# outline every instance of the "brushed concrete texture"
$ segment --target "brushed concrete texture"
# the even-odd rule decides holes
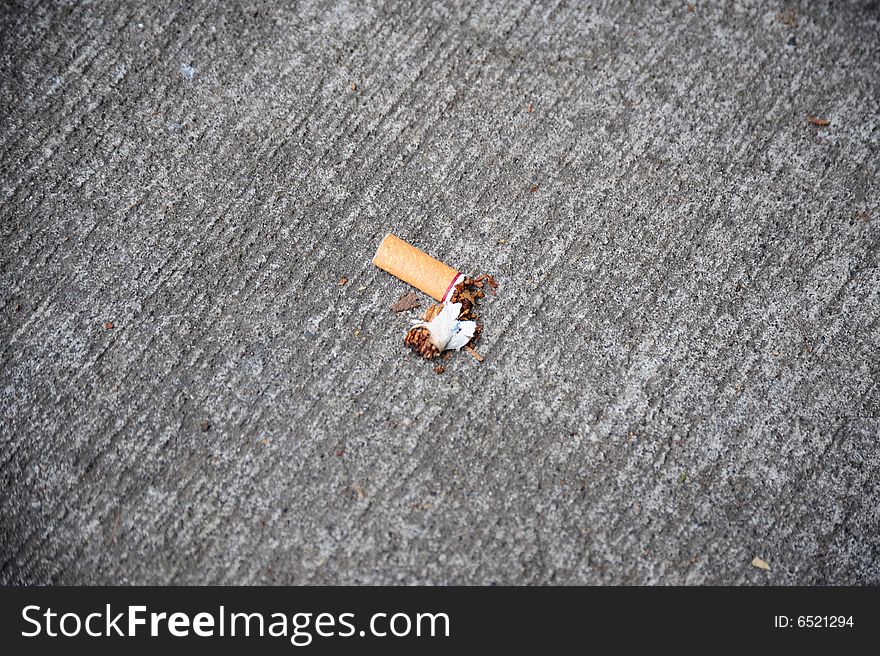
[[[530,3],[5,3],[2,12],[2,217],[0,405],[2,409],[0,583],[480,583],[749,584],[880,583],[880,266],[880,11],[876,3]],[[465,271],[495,273],[500,292],[484,304],[483,364],[457,353],[441,375],[402,347],[403,332],[416,314],[388,311],[408,287],[369,264],[376,246],[388,229]],[[750,565],[756,555],[770,563],[769,573]]]

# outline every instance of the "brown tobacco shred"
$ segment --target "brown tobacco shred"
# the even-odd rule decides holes
[[[807,115],[806,121],[811,124],[820,127],[826,127],[830,125],[830,120],[826,119],[819,118],[811,115]]]
[[[393,304],[389,308],[394,312],[401,312],[411,310],[419,306],[420,302],[417,296],[414,292],[409,292],[400,298]]]
[[[493,295],[499,284],[495,281],[494,277],[489,274],[481,274],[474,279],[474,284],[478,283],[481,287],[484,280],[492,289]]]
[[[431,322],[442,309],[442,304],[434,304],[428,308],[423,316],[422,320],[426,322]]]
[[[432,359],[440,354],[437,348],[431,343],[429,338],[430,334],[427,328],[422,326],[410,329],[407,334],[404,341],[405,345],[409,346],[417,353],[426,359]]]
[[[486,295],[477,284],[482,281],[467,277],[458,285],[457,284],[449,302],[457,303],[461,303],[461,310],[459,316],[460,321],[472,320],[476,322],[476,329],[472,338],[468,344],[472,344],[479,340],[483,326],[476,312],[476,304],[478,300]]]
[[[467,345],[463,348],[475,359],[481,363],[485,360],[484,356],[480,355],[471,345]]]

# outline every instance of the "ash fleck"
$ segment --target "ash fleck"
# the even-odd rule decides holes
[[[179,69],[181,75],[188,81],[192,81],[198,69],[187,63],[181,63]]]
[[[751,563],[753,567],[766,571],[770,571],[771,568],[768,562],[764,560],[757,556],[755,556]]]

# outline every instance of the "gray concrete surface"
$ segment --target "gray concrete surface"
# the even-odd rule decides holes
[[[25,3],[2,8],[0,372],[2,512],[0,583],[708,583],[880,583],[880,373],[880,193],[880,11],[876,3],[592,3],[516,2],[469,5],[327,3]],[[502,286],[485,308],[484,365],[457,354],[441,376],[401,347],[409,316],[388,312],[407,286],[370,266],[373,250],[388,229],[468,271],[494,273]],[[769,573],[750,565],[756,555],[770,563]],[[808,124],[807,114],[831,121],[827,128]]]

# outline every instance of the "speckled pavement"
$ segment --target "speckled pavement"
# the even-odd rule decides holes
[[[880,327],[880,10],[877,3],[511,3],[4,3],[0,16],[0,491],[0,583],[428,583],[801,584],[880,583]],[[369,264],[377,243],[389,230],[465,271],[493,273],[501,286],[483,305],[482,363],[457,353],[439,375],[402,346],[404,331],[417,313],[388,310],[408,287]]]

